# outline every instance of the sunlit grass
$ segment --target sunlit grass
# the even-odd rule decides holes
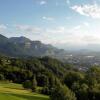
[[[19,84],[10,83],[0,82],[0,100],[49,100],[49,97],[47,96],[36,93],[33,93],[29,90],[22,89],[24,88]]]

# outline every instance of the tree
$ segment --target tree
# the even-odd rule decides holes
[[[25,80],[27,81],[23,82],[23,87],[27,89],[31,89],[32,87],[32,82],[29,80]]]
[[[70,89],[72,85],[74,82],[80,82],[84,79],[84,75],[83,74],[79,72],[71,71],[72,72],[68,72],[64,79],[64,82]]]
[[[91,87],[93,88],[89,88],[89,100],[100,100],[100,84],[94,84],[96,85]]]
[[[50,89],[46,86],[42,88],[41,93],[46,95],[50,95],[51,92]]]
[[[46,75],[42,74],[41,74],[37,76],[38,85],[44,87],[44,86],[48,86],[49,82],[48,77]]]
[[[98,66],[97,68],[96,66],[91,68],[87,71],[86,76],[87,84],[91,87],[97,84],[100,84],[100,67]]]
[[[36,90],[37,85],[37,81],[35,75],[32,80],[32,87],[31,88],[33,92]]]
[[[56,87],[52,90],[51,94],[50,98],[52,99],[50,100],[76,100],[75,94],[67,87],[65,85],[61,85]]]
[[[32,80],[27,80],[24,82],[23,83],[23,87],[27,89],[32,89],[33,93],[36,89],[37,85],[36,77],[34,76]]]
[[[84,83],[80,84],[77,82],[75,82],[74,84],[73,82],[72,89],[75,93],[78,100],[88,100],[88,88],[89,88],[87,84]]]
[[[0,74],[0,80],[4,80],[5,78],[3,74]]]

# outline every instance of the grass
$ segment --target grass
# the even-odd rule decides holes
[[[0,82],[0,100],[49,100],[49,97],[48,96],[36,93],[33,93],[29,90],[22,89],[24,88],[19,84],[10,83],[6,82],[8,83],[4,82]]]

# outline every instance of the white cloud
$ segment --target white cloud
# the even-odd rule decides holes
[[[40,5],[44,5],[47,4],[47,1],[43,0],[41,2],[40,0]]]
[[[87,27],[91,26],[90,25],[88,22],[84,22],[83,25]]]
[[[20,33],[19,32],[24,34],[26,36],[33,40],[39,40],[43,42],[43,43],[58,44],[67,44],[67,42],[70,46],[70,44],[75,45],[85,45],[89,43],[100,43],[100,38],[98,37],[100,30],[97,32],[99,33],[94,32],[94,29],[91,30],[90,27],[86,27],[90,25],[89,24],[88,22],[83,22],[82,24],[74,26],[74,27],[69,28],[65,26],[56,26],[52,28],[45,28],[45,29],[41,27],[32,26],[28,25],[16,25],[17,30],[20,30],[16,32]],[[93,34],[95,33],[95,35]]]
[[[17,25],[15,26],[17,30],[25,33],[31,33],[29,34],[34,33],[40,33],[42,30],[38,27],[36,27],[28,25]]]
[[[96,35],[86,35],[81,39],[84,41],[88,44],[100,44],[100,37],[99,37]]]
[[[77,25],[79,26],[75,26],[73,29],[73,30],[77,30],[81,28],[81,25]]]
[[[7,28],[6,25],[2,24],[0,25],[0,29],[6,29]]]
[[[42,19],[45,20],[49,21],[53,21],[55,19],[53,17],[49,17],[43,16]]]
[[[7,28],[7,26],[3,24],[1,24],[0,27],[0,32],[2,32],[6,30]]]
[[[53,29],[54,28],[50,29],[50,28],[46,30],[46,33],[54,34],[59,35],[59,32],[61,34],[65,32],[65,27],[63,26],[59,26],[61,27],[57,27]]]
[[[94,5],[87,4],[89,5],[76,5],[72,7],[71,8],[78,13],[82,15],[94,18],[100,18],[100,6],[96,5],[98,4],[92,4]]]

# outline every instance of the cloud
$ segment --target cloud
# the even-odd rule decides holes
[[[84,22],[83,25],[87,27],[91,26],[90,25],[88,22]]]
[[[0,27],[0,32],[2,32],[6,30],[7,28],[7,26],[3,24],[1,24]]]
[[[49,17],[43,16],[42,19],[45,20],[49,21],[53,21],[55,19],[53,17]]]
[[[56,34],[57,35],[65,33],[65,31],[66,31],[64,26],[61,26],[57,27],[53,28],[55,29],[51,28],[50,30],[50,28],[46,30],[46,33],[54,34],[55,35]]]
[[[73,30],[77,30],[81,28],[81,25],[77,25],[79,26],[75,26],[73,29]]]
[[[88,44],[94,44],[92,43],[98,44],[99,43],[100,45],[100,37],[99,37],[96,35],[86,35],[81,39],[84,41]]]
[[[91,30],[89,30],[90,28],[86,26],[89,26],[89,23],[88,22],[84,22],[80,24],[72,27],[70,28],[69,28],[66,26],[57,26],[50,28],[45,28],[39,27],[28,25],[16,25],[16,27],[17,31],[15,32],[19,33],[19,32],[24,34],[26,36],[33,40],[39,40],[43,42],[44,43],[56,44],[67,44],[67,42],[70,46],[70,44],[75,45],[84,45],[90,43],[100,43],[100,37],[99,39],[98,34],[94,34],[96,35],[92,34],[95,33],[93,29]]]
[[[31,33],[29,34],[33,33],[37,34],[35,33],[41,33],[42,30],[38,27],[36,27],[28,25],[17,25],[15,26],[17,30],[25,33]]]
[[[92,4],[94,5],[87,4],[89,5],[76,5],[70,8],[72,9],[78,13],[85,16],[91,17],[96,19],[100,18],[100,6],[96,5],[98,4]]]
[[[40,5],[44,5],[47,4],[47,1],[43,0],[41,2],[40,0]]]
[[[2,24],[0,25],[0,29],[6,29],[7,28],[6,25]]]

